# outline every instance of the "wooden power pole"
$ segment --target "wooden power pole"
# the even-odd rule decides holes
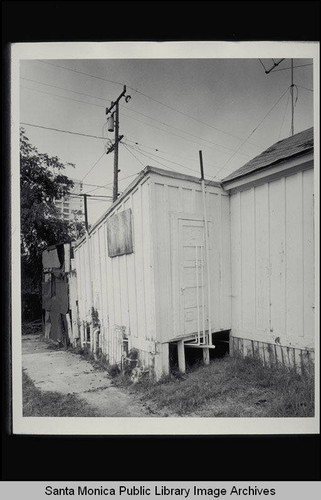
[[[291,134],[293,137],[294,133],[294,92],[293,73],[293,59],[291,59],[291,111]]]
[[[118,176],[119,170],[118,166],[119,156],[119,143],[124,136],[119,134],[119,102],[124,95],[127,103],[132,96],[126,95],[126,86],[124,85],[123,91],[118,97],[115,102],[112,102],[110,107],[106,109],[106,115],[112,112],[111,118],[112,118],[110,127],[108,127],[109,132],[114,130],[115,134],[115,140],[113,145],[107,150],[106,154],[108,154],[114,150],[114,172],[113,195],[113,202],[117,201],[118,193]]]

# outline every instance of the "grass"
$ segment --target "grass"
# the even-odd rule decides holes
[[[57,392],[47,391],[42,391],[37,388],[27,374],[23,371],[22,375],[23,393],[23,417],[94,417],[100,415],[84,401],[72,394],[63,395]]]
[[[22,335],[28,335],[32,334],[36,335],[38,334],[42,334],[42,322],[41,318],[33,321],[23,321],[22,324]]]
[[[214,417],[309,417],[314,415],[314,381],[313,374],[307,373],[301,376],[289,369],[282,367],[267,368],[258,360],[251,358],[240,359],[226,356],[213,362],[209,365],[195,367],[183,376],[175,374],[164,378],[156,383],[146,380],[131,386],[123,375],[115,378],[114,383],[119,386],[127,386],[131,393],[135,393],[144,402],[151,402],[155,409],[165,410],[169,414],[183,416]]]

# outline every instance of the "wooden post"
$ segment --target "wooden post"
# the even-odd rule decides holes
[[[209,348],[205,348],[201,349],[203,350],[203,360],[205,365],[209,365],[210,363],[210,353]]]
[[[177,345],[178,349],[178,357],[179,371],[183,373],[187,372],[186,371],[185,356],[184,345],[184,341],[182,340],[183,341],[178,341]]]
[[[156,380],[160,379],[162,375],[168,375],[169,373],[169,344],[167,343],[162,343],[164,344],[159,344],[159,352],[155,357],[155,372]]]

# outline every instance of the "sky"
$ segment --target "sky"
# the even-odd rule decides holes
[[[119,191],[122,192],[141,170],[147,165],[163,168],[199,177],[199,151],[202,150],[206,179],[220,180],[259,154],[274,143],[291,135],[291,100],[289,87],[291,82],[290,59],[284,59],[267,75],[264,68],[269,69],[282,58],[223,58],[131,59],[103,58],[81,59],[79,53],[75,59],[45,58],[20,61],[20,121],[30,141],[40,152],[59,157],[62,162],[75,164],[74,168],[67,166],[65,172],[69,177],[84,181],[84,192],[101,196],[112,196],[114,154],[106,154],[107,147],[114,139],[114,134],[107,131],[105,111],[126,86],[131,99],[126,103],[123,97],[120,102],[120,132],[124,137],[119,148]],[[294,59],[294,96],[295,100],[294,133],[313,127],[313,70],[312,59]],[[112,202],[106,198],[90,199],[88,207],[89,223],[94,223]]]

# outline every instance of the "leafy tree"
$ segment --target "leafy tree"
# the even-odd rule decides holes
[[[22,292],[40,293],[41,287],[42,265],[42,252],[47,246],[58,243],[65,243],[78,238],[84,233],[84,224],[80,222],[70,222],[62,220],[57,209],[54,204],[54,199],[58,200],[69,193],[74,184],[72,180],[61,173],[66,166],[55,156],[51,157],[47,154],[39,153],[26,136],[25,131],[21,127],[20,134],[20,177],[21,199],[21,253],[22,275]]]

